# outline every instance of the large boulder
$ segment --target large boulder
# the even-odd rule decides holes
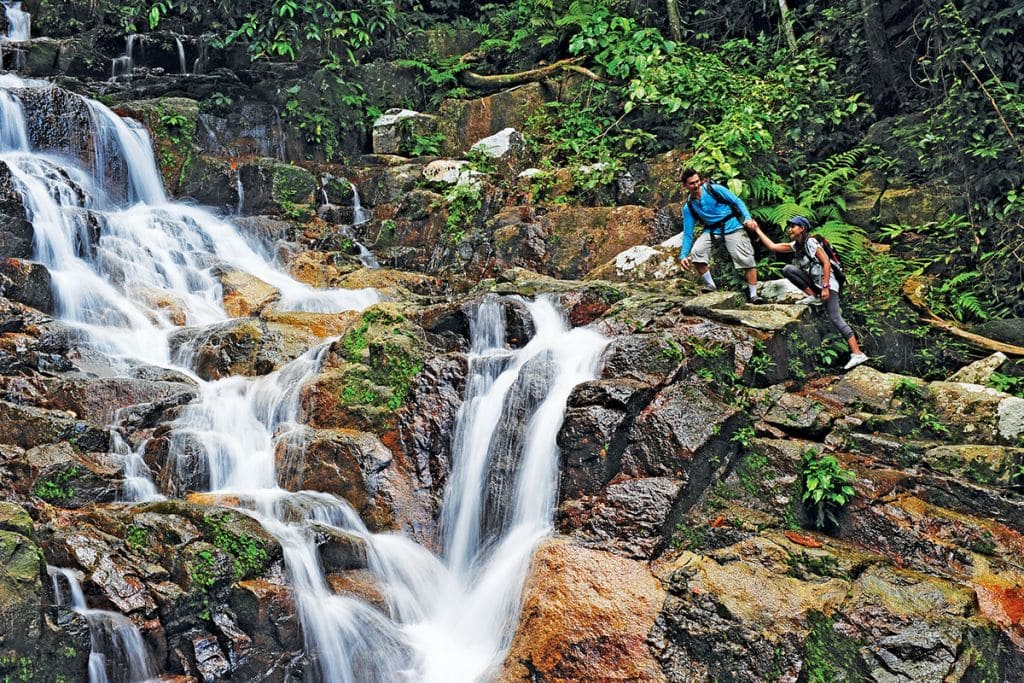
[[[26,653],[35,651],[36,642],[42,634],[43,622],[40,608],[43,592],[42,579],[45,569],[45,559],[36,539],[31,519],[26,511],[13,503],[3,502],[0,506],[0,622],[5,625],[0,631],[0,672],[13,674],[15,660]]]
[[[231,317],[244,317],[257,315],[280,299],[280,291],[267,283],[252,275],[238,270],[222,270],[218,273],[223,291],[223,302],[226,313]]]
[[[530,116],[541,109],[548,98],[544,86],[538,83],[531,83],[473,100],[448,99],[442,102],[438,112],[440,132],[444,134],[441,152],[444,156],[461,157],[475,143],[509,127],[522,130]]]
[[[64,441],[69,442],[82,451],[107,451],[109,444],[109,433],[87,421],[77,419],[63,411],[50,410],[0,401],[0,443],[13,444],[25,448]]]
[[[414,138],[435,133],[438,125],[436,117],[405,109],[393,108],[386,111],[374,121],[372,130],[373,150],[375,154],[391,154],[408,156],[415,145]]]
[[[683,480],[666,477],[648,477],[612,481],[598,496],[562,506],[562,515],[576,517],[572,520],[578,527],[572,535],[585,545],[639,559],[651,559],[662,550],[675,525],[673,509],[684,484]]]
[[[509,127],[478,141],[471,148],[469,152],[482,155],[494,165],[496,171],[506,178],[514,178],[529,165],[529,156],[527,144],[523,135],[514,128]]]
[[[0,162],[0,253],[10,258],[16,258],[27,259],[32,257],[34,233],[31,223],[27,219],[21,196],[16,189],[9,168],[5,162]]]
[[[582,383],[573,389],[569,397],[563,422],[557,438],[561,458],[559,494],[562,500],[570,500],[598,493],[620,471],[623,446],[635,415],[653,396],[653,390],[647,385],[632,379],[610,379]]]
[[[196,373],[204,379],[210,380],[235,375],[255,376],[264,375],[275,370],[305,352],[315,340],[315,336],[301,328],[250,318],[241,318],[200,328],[188,328],[175,332],[170,339],[172,351],[185,361],[191,363]]]
[[[422,503],[415,496],[415,474],[402,472],[392,454],[375,435],[351,430],[301,430],[280,441],[276,455],[279,482],[283,488],[291,490],[312,490],[328,492],[344,498],[360,515],[371,530],[376,531],[422,527],[431,515],[432,509],[418,510]]]
[[[549,258],[544,265],[545,271],[558,277],[581,278],[599,265],[611,260],[621,252],[637,244],[647,244],[653,241],[657,228],[657,214],[653,209],[634,206],[616,207],[561,207],[550,210],[539,221],[546,229]]]
[[[977,610],[972,589],[948,581],[888,566],[852,547],[821,542],[806,536],[790,534],[744,541],[706,556],[684,553],[665,572],[671,591],[649,641],[670,680],[711,681],[727,677],[732,681],[809,680],[919,681],[939,683],[977,680],[982,671],[994,671],[996,680],[1009,680],[1020,671],[1020,655],[1004,649]],[[963,658],[960,653],[974,649],[986,654]]]
[[[498,680],[504,682],[540,680],[593,680],[596,672],[605,680],[664,681],[664,677],[645,642],[665,597],[663,589],[643,563],[584,548],[564,539],[552,539],[544,542],[536,551],[526,583],[520,621]]]
[[[928,387],[929,398],[934,402],[937,419],[944,425],[958,434],[967,442],[985,444],[1016,445],[1024,432],[1024,400],[987,387],[955,382],[932,382]]]
[[[0,279],[3,295],[10,299],[35,308],[45,313],[52,313],[54,309],[53,295],[51,290],[50,273],[43,265],[14,258],[0,260]]]
[[[391,304],[378,304],[365,310],[341,339],[333,343],[322,370],[313,382],[303,389],[302,402],[308,424],[316,428],[352,428],[382,433],[393,425],[399,411],[406,403],[411,387],[424,366],[425,339],[423,331]]]

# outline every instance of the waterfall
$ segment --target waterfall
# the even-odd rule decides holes
[[[8,25],[8,29],[5,39],[10,42],[17,42],[30,40],[31,36],[31,15],[21,9],[22,2],[18,1],[4,0],[3,4]]]
[[[179,36],[174,36],[178,57],[180,74],[187,74],[186,58],[185,53],[184,46]]]
[[[362,243],[356,239],[350,228],[347,226],[343,229],[343,233],[351,240],[358,250],[358,257],[360,261],[365,267],[372,268],[379,268],[380,264],[370,250]],[[369,212],[362,207],[358,189],[353,183],[349,182],[353,196],[353,223],[351,227],[355,227],[363,224],[369,221],[371,217]]]
[[[85,618],[89,626],[91,646],[88,664],[89,683],[140,683],[154,679],[158,673],[138,629],[127,617],[116,612],[88,608],[78,575],[70,569],[47,566],[57,606],[71,609]]]
[[[28,150],[28,138],[24,113],[18,100],[6,92],[0,90],[0,153],[7,152],[24,152]]]
[[[26,149],[24,142],[24,112],[11,102],[17,99],[17,88],[33,87],[33,83],[7,77],[0,81],[0,110],[4,118],[3,140],[12,150],[0,154],[0,160],[8,165],[34,228],[35,258],[49,269],[59,317],[77,327],[96,350],[115,358],[164,365],[170,362],[167,337],[176,327],[174,317],[183,316],[187,325],[205,325],[226,320],[219,284],[212,274],[212,267],[220,263],[254,275],[281,291],[281,306],[289,310],[328,312],[363,308],[379,300],[374,290],[319,290],[293,280],[275,267],[260,246],[250,242],[236,227],[201,208],[167,201],[146,130],[136,123],[124,120],[98,102],[88,101],[94,124],[94,168],[90,170],[65,158]],[[114,201],[105,189],[104,169],[123,165],[128,179],[126,204]]]
[[[1,162],[8,166],[35,232],[35,257],[50,270],[59,317],[82,334],[83,342],[121,364],[147,363],[171,367],[192,377],[199,394],[169,425],[170,454],[196,453],[210,491],[231,492],[281,545],[310,661],[308,679],[336,682],[479,681],[493,676],[511,642],[532,551],[551,528],[558,478],[557,435],[572,386],[595,377],[606,339],[590,329],[571,329],[555,303],[544,298],[514,302],[531,317],[536,335],[520,350],[506,348],[504,314],[509,302],[487,296],[472,312],[467,392],[455,426],[453,469],[444,495],[440,557],[401,535],[370,533],[346,502],[326,493],[290,493],[278,488],[275,455],[281,447],[301,448],[306,429],[301,424],[300,392],[319,372],[331,347],[331,339],[265,376],[202,381],[191,372],[195,349],[185,344],[171,357],[168,340],[180,316],[190,325],[205,325],[226,320],[213,265],[225,264],[251,274],[281,290],[279,310],[334,311],[362,308],[378,301],[375,291],[315,290],[276,270],[260,247],[247,240],[233,225],[201,209],[166,199],[144,130],[90,101],[95,137],[92,167],[31,148],[17,91],[30,83],[0,76]],[[326,525],[361,538],[367,544],[370,566],[388,603],[385,611],[332,591],[319,566],[314,529]],[[115,438],[112,448],[126,464],[127,492],[138,499],[158,497],[137,454]],[[139,661],[121,667],[131,681],[151,675],[141,651],[127,635],[108,635],[95,648],[104,658],[117,657],[105,643],[117,643]],[[106,188],[103,169],[123,165],[128,186],[117,201]],[[112,674],[106,664],[97,664],[95,681]],[[361,216],[358,194],[354,192],[353,214]],[[73,577],[55,569],[71,586]]]
[[[143,44],[145,38],[139,34],[129,34],[126,38],[126,48],[125,53],[112,59],[110,80],[114,80],[120,77],[130,78],[132,74],[134,66],[134,55],[136,43]]]
[[[244,187],[241,174],[241,169],[237,163],[233,163],[235,174],[237,199],[236,210],[236,215],[241,216],[243,213],[245,200]]]
[[[370,213],[362,207],[361,200],[358,189],[354,183],[349,182],[349,184],[353,194],[353,226],[358,226],[368,222],[371,218]]]

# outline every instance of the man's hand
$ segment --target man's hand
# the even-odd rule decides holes
[[[680,258],[680,263],[681,267],[684,271],[688,271],[691,268],[692,262],[690,257]]]
[[[743,222],[743,226],[747,229],[752,232],[756,232],[759,226],[757,222],[752,218]]]
[[[820,294],[820,298],[822,301],[826,301],[829,299],[830,293],[830,289],[826,287],[827,288],[823,288]]]

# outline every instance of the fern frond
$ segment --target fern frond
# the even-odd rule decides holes
[[[854,260],[859,260],[869,254],[870,241],[868,235],[864,229],[839,220],[828,220],[815,228],[812,232],[825,238],[832,244],[843,258],[844,263],[848,263]]]
[[[813,222],[815,219],[815,212],[807,206],[790,201],[772,206],[765,206],[759,208],[753,212],[755,216],[765,222],[773,224],[783,228],[787,223],[789,219],[799,215],[806,217]]]
[[[766,174],[760,174],[748,180],[749,195],[763,204],[772,203],[780,203],[793,200],[785,186],[779,182],[777,178],[771,176]]]

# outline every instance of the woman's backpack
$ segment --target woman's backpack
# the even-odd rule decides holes
[[[808,235],[808,240],[812,237],[816,240],[825,253],[830,262],[832,272],[835,276],[840,288],[845,288],[846,278],[840,257],[835,249],[824,236],[817,235]],[[816,259],[815,254],[807,254],[812,261]],[[804,244],[806,249],[807,240],[805,240]]]

